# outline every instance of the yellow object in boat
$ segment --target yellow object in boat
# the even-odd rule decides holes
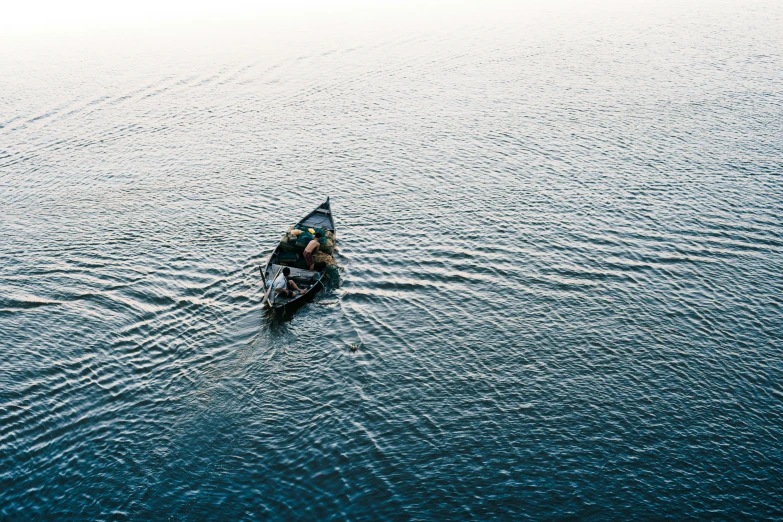
[[[312,228],[308,228],[308,232],[312,233],[310,234],[315,234],[315,230]]]

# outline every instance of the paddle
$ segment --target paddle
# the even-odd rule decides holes
[[[267,286],[267,283],[264,271],[260,265],[258,267],[261,274],[262,279],[264,284],[264,288],[268,287]]]
[[[276,280],[282,269],[282,267],[280,267],[272,280],[272,284],[267,290],[262,301],[262,305],[263,305],[265,301],[269,302],[271,306],[272,303],[268,296],[269,296],[270,292],[272,292],[274,288],[274,281]]]

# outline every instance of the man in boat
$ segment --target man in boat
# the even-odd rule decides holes
[[[290,274],[290,267],[284,267],[278,277],[273,281],[273,286],[277,296],[294,297],[305,292],[298,287],[294,281],[288,277]]]
[[[322,236],[320,232],[315,232],[315,238],[309,242],[303,253],[304,258],[309,270],[314,270],[314,257],[315,253],[319,251],[320,243],[320,239]]]

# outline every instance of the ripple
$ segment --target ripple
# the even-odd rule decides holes
[[[775,518],[781,510],[779,434],[781,306],[781,213],[779,115],[779,7],[708,5],[697,2],[679,6],[486,7],[469,15],[457,8],[422,26],[396,18],[363,26],[347,15],[333,31],[315,25],[286,44],[236,26],[235,44],[209,49],[201,37],[179,49],[163,44],[150,53],[134,48],[87,49],[57,59],[5,58],[0,123],[0,348],[0,519],[31,513],[40,518],[324,519],[588,518],[629,519],[654,511],[661,518]],[[283,322],[263,317],[259,269],[284,230],[328,195],[332,197],[338,226],[341,282]]]

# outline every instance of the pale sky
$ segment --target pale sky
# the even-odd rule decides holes
[[[117,26],[193,21],[240,19],[244,17],[269,18],[319,17],[357,13],[363,14],[376,13],[381,16],[392,14],[418,14],[422,12],[447,16],[455,11],[476,10],[483,3],[454,0],[406,0],[400,1],[364,0],[135,0],[124,2],[101,0],[27,0],[7,2],[2,8],[0,19],[0,30],[18,32],[91,27],[104,25]]]
[[[10,2],[3,7],[0,19],[0,28],[12,30],[28,30],[91,26],[97,24],[125,25],[140,22],[158,23],[175,20],[244,15],[257,15],[264,12],[279,12],[315,9],[324,4],[347,4],[347,1],[288,0],[281,2],[258,0],[138,0],[123,2],[100,0],[31,0]]]

